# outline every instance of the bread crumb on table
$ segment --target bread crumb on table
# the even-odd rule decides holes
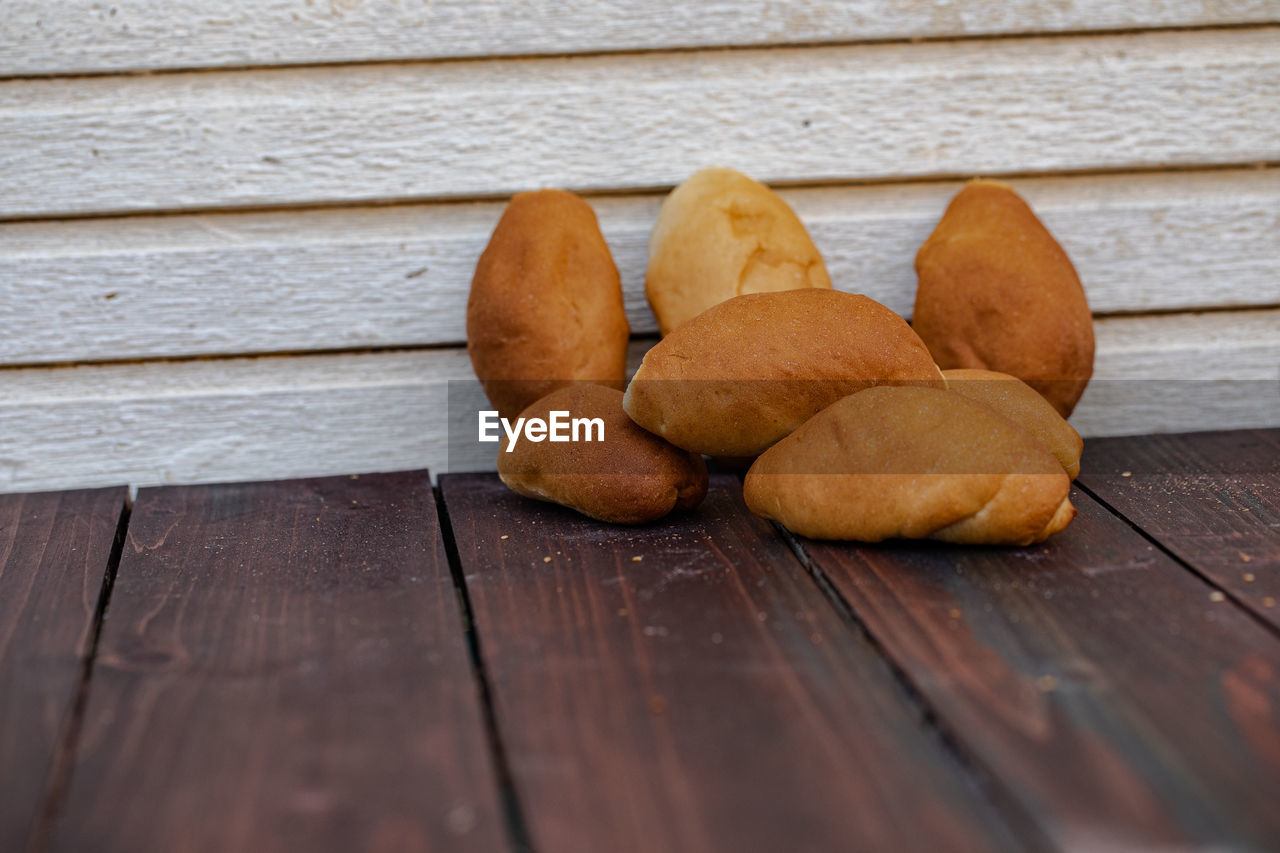
[[[1214,590],[1216,591],[1210,592],[1209,599],[1214,602],[1221,602],[1225,600],[1225,596],[1223,592]]]
[[[543,562],[546,563],[551,563],[552,561],[552,557],[550,556],[544,556],[543,558]]]

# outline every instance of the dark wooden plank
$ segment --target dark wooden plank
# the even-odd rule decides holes
[[[465,576],[502,738],[533,843],[541,851],[981,850],[1008,846],[1004,826],[957,763],[922,721],[882,660],[830,604],[770,526],[746,512],[736,478],[713,475],[710,495],[699,511],[636,530],[603,525],[561,508],[516,497],[490,475],[442,476],[441,487]]]
[[[36,829],[57,752],[64,738],[93,634],[95,615],[128,491],[120,488],[22,495],[0,495],[0,851],[25,850]]]
[[[1071,528],[1041,546],[1026,549],[953,547],[898,542],[874,547],[801,541],[808,558],[828,577],[978,765],[987,769],[1062,848],[1082,850],[1196,849],[1278,849],[1280,839],[1280,640],[1079,490],[1072,495],[1080,514]]]
[[[138,495],[102,634],[66,807],[55,829],[53,849],[109,851],[490,850],[506,848],[500,811],[457,603],[438,531],[434,496],[425,472],[270,483],[148,489]]]
[[[1261,618],[1280,630],[1280,429],[1093,439],[1086,446],[1080,483],[1179,558],[1216,583]]]

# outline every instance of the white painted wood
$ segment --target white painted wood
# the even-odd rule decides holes
[[[839,41],[1275,22],[1280,16],[1273,0],[1080,0],[991,2],[987,0],[828,0],[798,3],[757,0],[527,0],[226,0],[216,3],[187,0],[7,0],[0,22],[0,74],[39,74],[477,56]]]
[[[443,349],[356,355],[326,355],[0,370],[0,492],[129,482],[136,485],[257,479],[425,467],[446,470],[448,379],[469,380],[471,367],[463,350]],[[1098,376],[1074,420],[1086,435],[1280,425],[1280,309],[1206,314],[1112,318],[1098,323]],[[468,420],[478,403],[474,382],[466,382],[455,413]],[[452,459],[455,469],[493,466],[489,456]],[[638,341],[633,355],[638,356],[646,343]]]
[[[1121,435],[1254,427],[1280,427],[1280,309],[1247,312],[1222,312],[1113,318],[1096,324],[1097,344],[1095,375],[1071,420],[1082,436]]]
[[[466,302],[473,267],[503,206],[499,202],[314,211],[82,220],[0,225],[0,313],[8,334],[0,339],[0,363],[58,362],[462,343]],[[1096,313],[1280,304],[1280,169],[1029,179],[1012,181],[1063,243],[1079,269]],[[838,288],[863,293],[909,315],[915,293],[914,255],[960,183],[943,183],[783,190],[818,242]],[[656,331],[642,291],[648,235],[662,196],[592,198],[620,269],[632,328],[640,334]]]
[[[455,62],[117,77],[14,80],[0,85],[0,161],[5,171],[0,216],[21,217],[98,212],[508,194],[541,185],[610,190],[670,186],[705,164],[730,164],[772,183],[1252,162],[1280,159],[1280,28],[1259,28],[1077,38],[1001,39],[963,42]]]

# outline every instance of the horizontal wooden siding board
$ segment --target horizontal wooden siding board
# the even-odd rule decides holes
[[[503,206],[493,202],[263,213],[136,217],[0,225],[0,290],[12,321],[0,344],[0,362],[16,364],[463,343],[465,306],[474,265]],[[1095,313],[1280,305],[1280,168],[1013,180],[1077,264]],[[909,316],[916,285],[912,259],[959,183],[783,189],[819,244],[837,288],[868,295]],[[632,329],[641,334],[657,331],[643,294],[647,239],[662,196],[592,197],[620,270]]]
[[[430,467],[435,471],[493,469],[493,453],[448,453],[450,381],[456,381],[452,403],[466,413],[482,404],[464,349],[438,349],[364,354],[205,360],[73,367],[0,370],[0,434],[8,439],[0,450],[0,492],[130,482],[134,484],[229,481]],[[1280,425],[1280,310],[1269,310],[1105,319],[1098,323],[1098,375],[1072,420],[1086,436]],[[633,343],[633,365],[651,341],[639,340]]]
[[[1226,25],[1275,21],[1280,15],[1269,0],[1138,0],[1120,4],[1105,0],[1016,0],[1004,3],[970,0],[941,4],[926,0],[834,0],[781,10],[771,0],[720,0],[693,4],[670,0],[536,0],[514,4],[500,0],[391,0],[315,2],[311,0],[232,0],[211,6],[198,0],[60,0],[56,5],[38,0],[8,0],[0,36],[0,74],[24,75],[204,67],[418,59],[509,54],[564,53],[1042,32]]]
[[[0,217],[501,195],[545,184],[596,191],[669,186],[708,163],[727,163],[775,183],[1000,173],[1248,163],[1280,159],[1280,29],[1260,28],[1091,37],[654,54],[16,81],[0,84],[0,162],[7,163]]]

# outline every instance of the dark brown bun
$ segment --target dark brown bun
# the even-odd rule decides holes
[[[635,425],[623,411],[621,391],[584,382],[554,391],[525,409],[520,416],[548,420],[551,410],[566,411],[574,418],[600,418],[604,424],[604,442],[582,441],[565,443],[518,441],[512,451],[507,453],[505,437],[498,455],[498,472],[503,482],[519,494],[564,505],[595,519],[611,523],[636,524],[657,520],[674,510],[695,508],[707,494],[708,476],[702,457],[681,450]]]
[[[1083,288],[1069,257],[1027,205],[1010,187],[996,181],[974,180],[955,196],[936,228],[918,252],[915,263],[919,283],[912,324],[942,369],[985,368],[1018,377],[1043,395],[1064,418],[1071,414],[1092,374],[1094,351],[1092,318]]]
[[[476,374],[491,402],[503,417],[514,419],[523,409],[553,389],[581,379],[621,389],[625,380],[626,352],[629,335],[618,271],[590,206],[575,194],[555,189],[517,194],[510,201],[476,266],[467,307],[467,347]]]

